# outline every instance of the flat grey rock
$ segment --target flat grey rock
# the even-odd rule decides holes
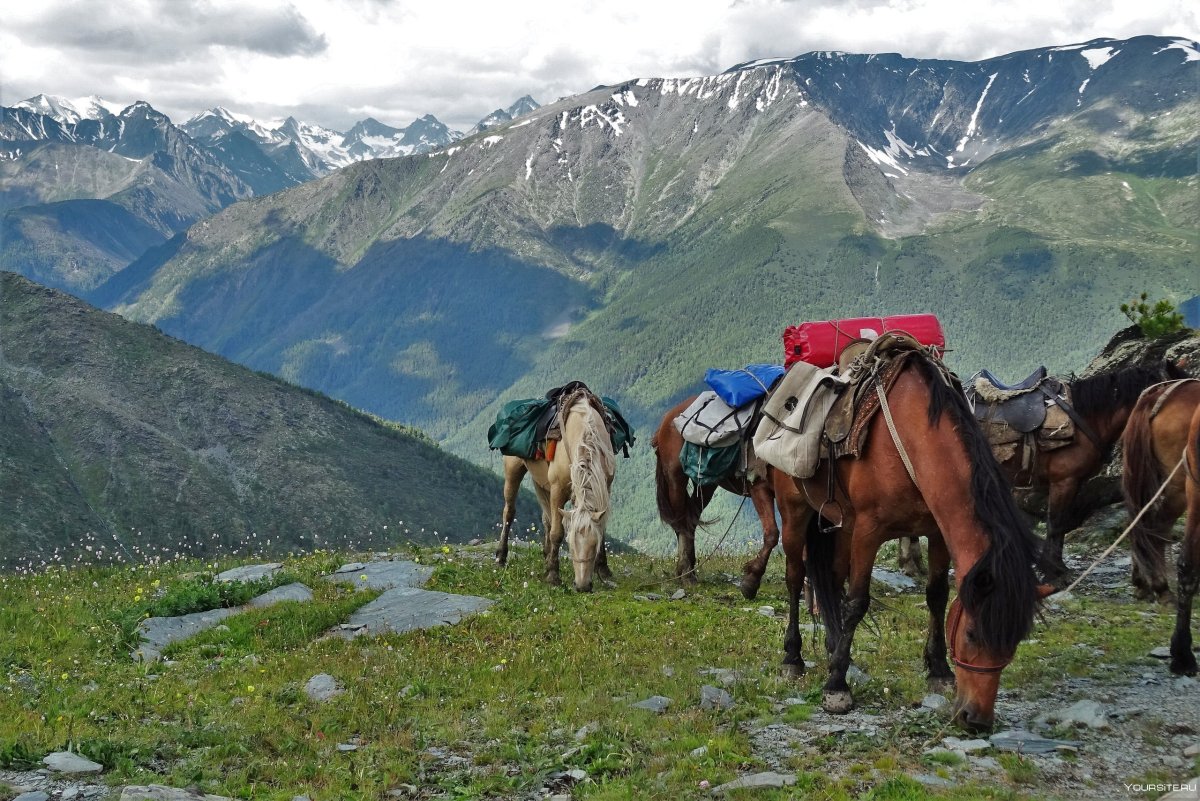
[[[147,786],[127,786],[122,791],[118,801],[232,801],[227,797],[205,794],[198,791],[173,788],[161,785],[152,784]]]
[[[343,693],[344,689],[334,677],[328,674],[323,673],[315,675],[309,679],[305,686],[304,691],[309,699],[318,702],[324,702]]]
[[[775,617],[775,610],[773,606],[764,605],[757,608],[757,612],[761,615],[768,617]]]
[[[12,801],[47,801],[50,797],[45,791],[33,791],[31,792],[26,792],[16,796]]]
[[[1196,776],[1185,782],[1180,783],[1190,789],[1181,789],[1173,791],[1161,796],[1157,801],[1197,801],[1200,797],[1200,776]]]
[[[409,561],[400,560],[396,561],[378,561],[366,563],[351,563],[344,565],[332,574],[324,577],[328,581],[373,589],[386,590],[397,588],[415,588],[425,586],[432,574],[434,568]]]
[[[282,563],[266,563],[262,564],[245,565],[227,570],[217,575],[216,580],[223,583],[257,581],[272,576],[282,567]]]
[[[943,738],[943,743],[947,748],[964,752],[969,754],[990,749],[992,746],[988,740],[980,739],[976,739],[962,740],[956,737],[950,737]]]
[[[70,752],[55,752],[46,756],[42,761],[52,771],[65,774],[76,774],[99,773],[104,769],[102,765]]]
[[[1171,658],[1171,655],[1169,646],[1160,646],[1151,650],[1148,655],[1154,658],[1166,660]]]
[[[681,588],[676,590],[670,597],[671,599],[676,601],[681,600],[686,597],[687,594],[686,591]]]
[[[852,685],[861,685],[869,681],[869,675],[852,663],[847,670],[846,675],[847,682]]]
[[[161,652],[168,644],[185,639],[219,625],[224,620],[249,608],[266,608],[282,601],[306,601],[312,599],[312,592],[303,584],[295,583],[276,588],[254,598],[243,607],[217,609],[177,616],[148,618],[138,625],[138,631],[144,643],[131,654],[136,661],[155,662],[161,657]]]
[[[251,600],[246,604],[246,608],[265,608],[284,601],[307,602],[313,599],[313,591],[302,583],[293,583],[275,588]]]
[[[747,775],[713,788],[712,795],[719,795],[734,790],[772,788],[779,788],[793,785],[796,781],[796,776],[792,774],[782,774],[771,771]]]
[[[387,591],[353,613],[347,622],[331,630],[331,634],[348,639],[359,636],[389,633],[399,633],[457,623],[466,615],[485,609],[493,604],[494,600],[475,596],[458,595],[409,587],[399,587]]]
[[[1082,726],[1095,729],[1110,729],[1109,714],[1108,709],[1095,701],[1083,699],[1068,707],[1040,717],[1039,721],[1049,723],[1056,723],[1068,726]]]
[[[948,787],[953,786],[953,782],[938,776],[931,774],[917,774],[911,778],[924,785],[934,787]]]
[[[736,683],[740,680],[741,676],[740,672],[734,669],[718,668],[704,668],[699,671],[700,675],[711,676],[722,685],[727,687]]]
[[[901,591],[915,589],[917,586],[916,581],[907,575],[884,568],[878,567],[872,567],[872,579],[884,584],[894,590]]]
[[[704,684],[701,688],[701,696],[700,705],[702,709],[708,709],[712,710],[733,708],[734,703],[733,698],[726,690]]]
[[[1035,755],[1052,753],[1062,746],[1079,747],[1079,742],[1044,738],[1025,730],[1016,729],[993,734],[989,739],[993,747],[1000,751],[1007,751]]]
[[[646,710],[661,714],[672,704],[672,698],[656,695],[649,698],[631,705],[632,708]]]
[[[945,696],[935,693],[928,693],[922,700],[921,707],[935,711],[942,709],[948,705],[949,701]]]

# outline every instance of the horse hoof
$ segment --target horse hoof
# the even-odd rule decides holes
[[[680,583],[690,586],[694,586],[699,583],[694,570],[692,570],[679,577]]]
[[[548,574],[545,578],[546,584],[552,586],[561,586],[562,582],[560,576],[557,574]]]
[[[1169,668],[1171,673],[1176,675],[1191,676],[1196,676],[1198,671],[1198,666],[1197,661],[1194,655],[1189,652],[1172,659]]]
[[[798,679],[803,676],[805,669],[803,662],[796,664],[783,664],[781,668],[781,677],[785,679]]]
[[[849,712],[853,706],[853,699],[850,690],[838,690],[836,691],[824,691],[822,699],[822,708],[827,712],[831,714],[844,714]]]
[[[755,599],[759,590],[761,582],[761,576],[757,576],[745,575],[740,585],[741,592],[746,600],[751,600]]]
[[[953,697],[956,691],[956,682],[954,676],[946,677],[934,677],[930,676],[927,681],[927,688],[929,692],[939,694],[949,698]]]

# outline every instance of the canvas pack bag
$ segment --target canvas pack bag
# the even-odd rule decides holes
[[[694,402],[675,418],[674,425],[685,441],[711,448],[727,446],[735,443],[743,430],[749,425],[754,415],[755,404],[749,404],[737,409],[730,407],[713,390],[699,394]]]
[[[838,395],[838,388],[848,380],[836,375],[833,368],[818,368],[805,362],[796,362],[764,403],[762,418],[752,439],[756,455],[769,464],[796,478],[809,478],[815,473],[819,460],[825,419]]]

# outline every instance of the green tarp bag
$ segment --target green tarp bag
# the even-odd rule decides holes
[[[623,416],[616,400],[602,395],[601,400],[608,411],[613,430],[611,436],[614,453],[623,453],[625,458],[629,458],[629,447],[633,445],[636,440],[633,429]]]
[[[499,449],[503,454],[528,459],[533,459],[538,449],[537,432],[537,421],[553,401],[543,398],[516,400],[506,403],[498,414],[496,420],[488,431],[489,449]]]
[[[741,444],[740,440],[725,447],[708,447],[685,441],[680,453],[680,460],[684,471],[699,487],[717,483],[732,474],[737,465]]]

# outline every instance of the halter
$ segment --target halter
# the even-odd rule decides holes
[[[959,660],[956,654],[956,648],[955,644],[957,631],[962,619],[963,611],[960,599],[956,596],[950,605],[947,620],[947,628],[949,655],[952,662],[958,667],[971,672],[985,674],[999,673],[1012,662],[1012,657],[997,665],[976,665]]]

